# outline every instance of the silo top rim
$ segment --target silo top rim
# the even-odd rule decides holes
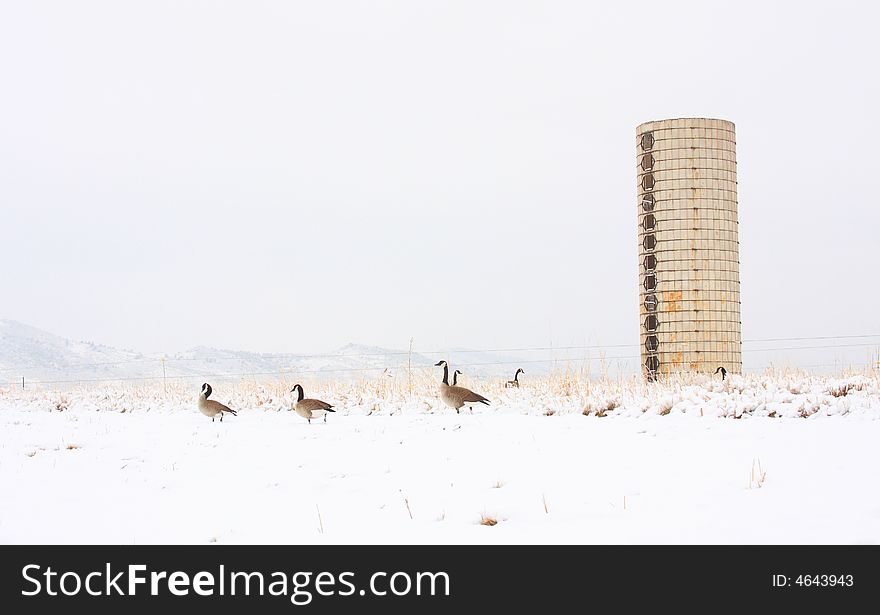
[[[675,126],[702,126],[706,127],[719,128],[723,127],[731,130],[735,130],[735,125],[732,121],[716,118],[694,117],[687,117],[683,118],[667,118],[649,121],[638,125],[637,129],[637,133],[643,132],[644,130],[662,128],[664,124],[668,127]]]

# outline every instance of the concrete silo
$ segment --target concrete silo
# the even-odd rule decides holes
[[[649,379],[682,371],[713,372],[720,365],[733,374],[742,371],[735,127],[731,122],[715,119],[688,118],[647,122],[637,128],[637,155],[640,333],[642,368]]]

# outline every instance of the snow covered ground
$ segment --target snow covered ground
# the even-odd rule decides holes
[[[238,416],[213,423],[194,408],[197,389],[113,386],[66,390],[0,389],[0,543],[880,543],[880,375],[871,372],[836,378],[780,373],[719,380],[700,376],[651,386],[637,381],[593,382],[565,376],[526,380],[522,389],[504,389],[501,382],[465,382],[493,400],[493,405],[457,415],[437,401],[434,374],[424,373],[409,394],[408,383],[362,382],[306,386],[306,394],[337,404],[340,410],[325,423],[310,424],[288,410],[290,382],[215,386],[214,397],[240,410]]]

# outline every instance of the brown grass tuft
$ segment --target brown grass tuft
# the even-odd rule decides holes
[[[497,525],[498,521],[497,518],[488,515],[484,513],[481,513],[480,525],[487,526],[491,527]]]
[[[849,384],[833,387],[827,392],[831,395],[836,398],[845,397],[850,393],[854,391],[861,391],[865,389],[864,384],[860,384],[848,383]]]

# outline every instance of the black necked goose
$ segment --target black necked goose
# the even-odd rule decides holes
[[[295,384],[291,392],[297,392],[297,400],[294,404],[293,409],[300,416],[307,419],[310,424],[312,418],[319,418],[323,416],[324,422],[326,422],[328,412],[335,412],[332,405],[320,400],[304,398],[304,392],[301,384]]]
[[[207,416],[211,417],[213,423],[215,418],[219,413],[220,417],[220,422],[222,422],[224,413],[229,413],[236,417],[237,412],[217,401],[208,399],[212,393],[212,388],[208,383],[204,383],[201,390],[198,401],[198,409]]]
[[[518,377],[520,373],[524,374],[525,372],[520,367],[516,372],[513,380],[506,382],[505,386],[508,388],[514,387],[519,388],[520,385],[518,381]]]
[[[482,396],[466,388],[448,384],[448,366],[447,362],[442,360],[434,366],[440,367],[442,366],[444,370],[443,378],[441,383],[440,394],[441,400],[448,406],[455,409],[458,414],[462,406],[467,405],[472,409],[473,404],[480,403],[488,405],[491,402]]]

